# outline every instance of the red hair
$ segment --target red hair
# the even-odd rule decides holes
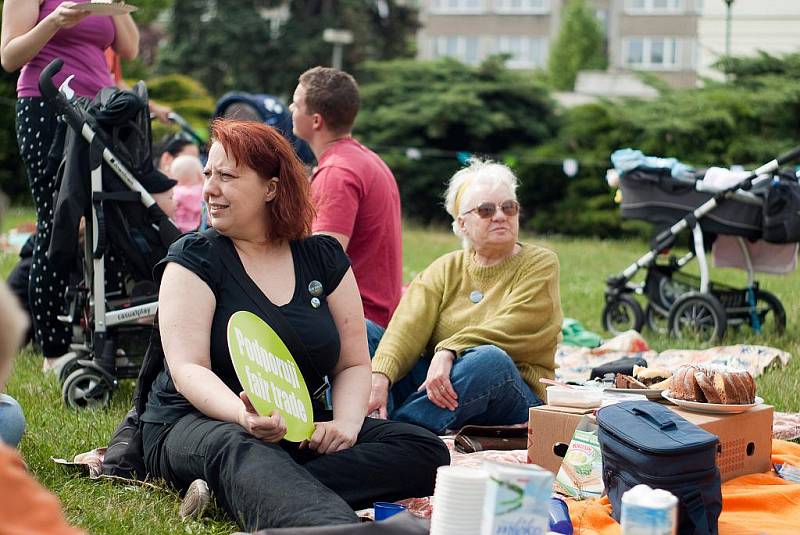
[[[312,205],[309,193],[309,182],[303,166],[289,142],[274,128],[258,122],[223,119],[215,119],[211,127],[212,140],[220,143],[224,148],[227,155],[235,161],[237,166],[242,165],[254,170],[262,179],[268,180],[274,177],[278,178],[276,197],[267,204],[268,216],[268,238],[272,241],[295,240],[306,237],[311,234],[312,222],[316,214]]]

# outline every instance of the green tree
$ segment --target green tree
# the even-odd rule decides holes
[[[361,140],[377,150],[392,169],[399,183],[404,213],[420,221],[443,220],[447,217],[440,204],[445,181],[462,165],[458,157],[470,154],[485,155],[498,159],[503,152],[515,146],[532,148],[556,136],[558,123],[552,102],[545,87],[529,74],[506,69],[502,57],[494,56],[477,67],[470,67],[448,58],[432,62],[405,60],[366,63],[361,73],[362,108],[356,124],[355,133]],[[523,176],[523,189],[536,187],[533,177],[528,182]]]
[[[227,90],[234,88],[253,91],[259,88],[260,82],[275,66],[274,48],[271,42],[269,21],[257,13],[271,6],[271,2],[263,0],[240,0],[236,2],[220,2],[205,0],[174,0],[168,31],[168,41],[159,53],[158,70],[163,73],[179,72],[197,79],[213,94],[218,96]]]
[[[217,0],[174,0],[167,44],[160,54],[159,67],[162,72],[180,72],[199,79],[215,97],[229,90],[272,93],[284,96],[290,95],[300,74],[305,70],[316,65],[330,65],[332,45],[321,40],[325,28],[350,29],[354,35],[354,42],[345,48],[344,68],[353,71],[365,59],[384,59],[413,55],[413,37],[417,28],[416,9],[398,5],[392,0],[295,0],[289,3],[289,19],[279,24],[260,15],[265,9],[279,5],[275,0],[243,0],[223,3]]]
[[[172,5],[173,0],[137,0],[135,3],[137,9],[132,15],[138,26],[148,25],[152,24],[162,12]]]
[[[551,82],[554,88],[561,90],[573,90],[578,71],[585,69],[606,69],[607,63],[603,31],[595,17],[584,0],[569,0],[562,11],[562,20],[557,38],[552,47],[548,62],[548,69]]]

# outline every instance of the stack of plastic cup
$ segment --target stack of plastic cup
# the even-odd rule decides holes
[[[430,535],[480,535],[483,511],[483,505],[488,478],[488,474],[481,469],[456,466],[442,466],[438,468],[433,500]]]

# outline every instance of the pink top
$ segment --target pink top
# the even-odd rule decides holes
[[[195,230],[199,227],[202,213],[202,184],[195,184],[186,186],[176,185],[173,190],[173,199],[175,203],[175,211],[173,219],[181,232],[186,232]]]
[[[38,85],[39,77],[43,69],[56,57],[61,58],[64,62],[64,67],[53,79],[57,88],[67,76],[74,73],[75,77],[69,84],[78,96],[93,97],[103,87],[114,85],[104,55],[104,50],[112,44],[115,38],[115,29],[111,16],[92,16],[86,18],[73,28],[59,30],[33,59],[23,66],[17,84],[17,97],[41,96]],[[54,11],[64,0],[44,0],[40,6],[37,23]],[[89,0],[75,0],[79,3],[85,3]]]
[[[311,183],[311,195],[317,211],[317,216],[313,224],[313,231],[338,233],[349,237],[347,251],[363,302],[365,317],[385,327],[398,304],[401,295],[402,273],[401,211],[398,188],[392,172],[379,156],[352,138],[345,138],[328,147],[320,158]]]

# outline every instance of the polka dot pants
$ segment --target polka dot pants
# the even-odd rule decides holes
[[[67,275],[56,271],[45,255],[49,245],[52,227],[54,196],[56,184],[55,167],[47,165],[47,157],[57,124],[56,118],[43,98],[37,97],[25,97],[17,100],[16,111],[16,134],[21,156],[26,167],[37,215],[37,230],[29,286],[29,302],[34,325],[34,334],[46,358],[58,357],[68,351],[71,335],[70,327],[57,320],[57,316],[63,313]]]

